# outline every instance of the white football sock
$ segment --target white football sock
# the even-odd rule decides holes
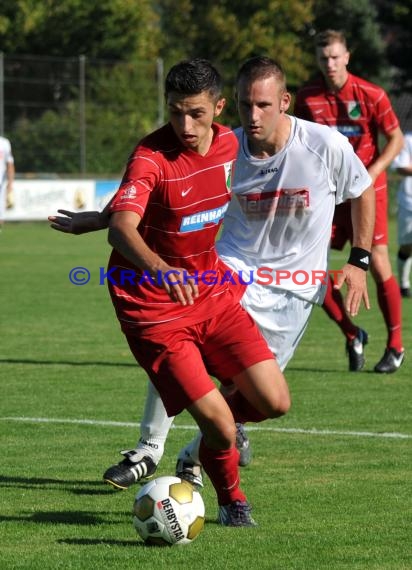
[[[202,433],[199,431],[197,435],[183,448],[179,451],[178,459],[190,459],[195,464],[200,465],[199,455],[199,451],[200,441],[202,437]]]
[[[163,456],[165,442],[169,431],[175,417],[168,417],[162,401],[156,389],[149,380],[143,417],[141,422],[140,431],[141,435],[136,448],[136,454],[142,456],[149,455],[157,465]]]
[[[410,275],[412,267],[412,255],[406,259],[401,259],[398,254],[397,260],[398,270],[398,274],[401,288],[410,289]]]

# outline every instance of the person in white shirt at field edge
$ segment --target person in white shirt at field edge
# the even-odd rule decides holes
[[[399,247],[397,256],[398,272],[401,296],[405,298],[411,297],[410,279],[410,275],[412,267],[412,132],[407,132],[404,136],[405,145],[397,157],[393,161],[392,166],[402,177],[397,195],[398,205],[397,219],[398,223],[398,243]]]
[[[0,232],[4,222],[5,208],[11,208],[13,204],[13,186],[15,174],[14,158],[13,157],[10,141],[4,137],[0,137]]]

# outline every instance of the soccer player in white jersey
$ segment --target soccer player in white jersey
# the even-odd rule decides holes
[[[0,137],[0,232],[4,221],[5,209],[11,207],[13,199],[13,186],[15,174],[14,158],[13,157],[10,141],[4,137]]]
[[[397,256],[398,274],[400,285],[401,296],[407,298],[411,298],[410,275],[412,268],[412,131],[404,134],[404,146],[400,153],[393,162],[392,166],[402,178],[399,187],[397,195],[398,207],[397,217],[398,225],[398,241],[399,247]]]
[[[234,197],[225,216],[223,233],[217,245],[219,254],[229,266],[240,272],[248,286],[241,302],[254,318],[283,370],[293,354],[305,330],[314,304],[322,304],[326,282],[328,247],[335,204],[351,199],[354,237],[350,258],[337,275],[336,287],[347,286],[346,307],[350,315],[356,315],[362,302],[369,308],[366,279],[374,220],[374,195],[370,177],[345,137],[327,127],[297,119],[287,113],[292,98],[287,91],[285,76],[280,66],[269,57],[258,57],[250,59],[240,68],[236,82],[236,98],[242,127],[235,131],[240,144],[233,182]],[[148,475],[152,475],[163,453],[164,443],[173,418],[168,418],[153,387],[149,383],[149,392],[141,428],[141,437],[136,449],[123,452],[126,459],[107,470],[103,478],[117,488],[124,489]],[[179,455],[175,473],[197,485],[202,484],[199,460],[197,454],[198,436]],[[68,218],[51,218],[72,233],[83,233],[82,220],[69,212],[64,211]],[[237,398],[239,392],[227,390],[226,396],[229,401]],[[235,421],[242,423],[240,414]]]

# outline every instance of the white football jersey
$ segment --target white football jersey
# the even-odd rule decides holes
[[[392,164],[392,168],[408,167],[412,167],[412,131],[404,134],[404,146],[400,153],[394,160]],[[412,212],[412,176],[404,176],[400,182],[398,195],[397,195],[399,206]]]
[[[9,140],[3,137],[0,137],[0,186],[4,183],[6,176],[7,163],[13,163],[14,161],[11,149],[11,145]]]
[[[247,294],[258,297],[266,294],[263,289],[285,289],[313,303],[322,303],[324,294],[327,266],[328,248],[335,205],[359,196],[371,183],[370,176],[345,136],[327,127],[290,116],[291,132],[288,142],[282,150],[270,158],[260,159],[251,156],[243,129],[235,130],[240,146],[235,168],[232,188],[234,195],[224,219],[222,236],[217,245],[219,254],[227,264],[240,272],[243,280],[249,284]]]

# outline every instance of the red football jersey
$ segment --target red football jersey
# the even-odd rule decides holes
[[[213,124],[214,136],[209,152],[204,156],[182,146],[168,123],[142,140],[135,149],[129,160],[126,172],[111,206],[111,212],[128,210],[137,212],[142,218],[137,230],[150,248],[171,266],[187,270],[188,274],[195,275],[199,288],[199,296],[192,306],[183,306],[172,301],[162,287],[160,277],[152,276],[133,265],[114,249],[111,255],[106,278],[116,311],[124,331],[129,332],[137,327],[161,325],[170,328],[187,326],[196,322],[201,322],[225,310],[228,304],[238,301],[243,293],[244,287],[229,268],[218,257],[215,248],[215,240],[231,197],[231,175],[238,148],[237,140],[231,130],[219,124]],[[177,278],[172,273],[168,278],[171,282]]]
[[[336,93],[329,90],[323,76],[317,79],[303,87],[297,92],[294,111],[295,115],[301,118],[330,126],[337,129],[348,138],[358,156],[367,167],[376,159],[379,153],[378,140],[379,133],[388,134],[400,125],[386,92],[380,87],[349,73],[346,84]],[[374,184],[376,189],[386,185],[386,173],[382,172]]]

